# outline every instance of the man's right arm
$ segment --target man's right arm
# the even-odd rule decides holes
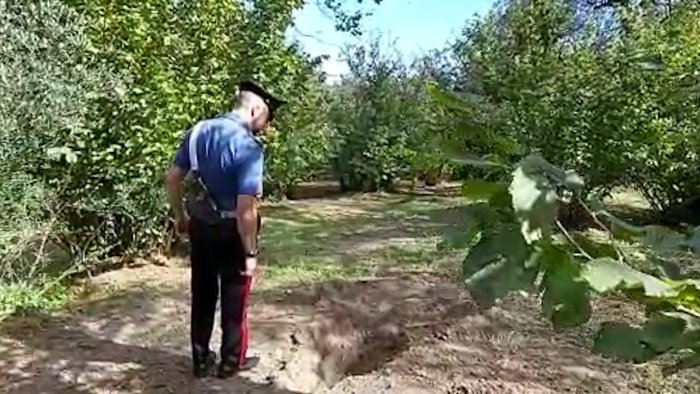
[[[187,133],[183,139],[175,155],[174,161],[167,173],[165,183],[168,201],[176,221],[182,220],[185,216],[185,211],[183,205],[183,197],[182,182],[190,168],[189,151],[188,146],[190,133]]]
[[[185,213],[183,203],[183,197],[182,182],[187,172],[185,171],[177,165],[173,164],[170,168],[166,177],[166,190],[169,204],[173,213],[173,215],[176,220],[183,218]]]

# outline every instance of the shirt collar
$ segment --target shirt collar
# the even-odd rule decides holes
[[[239,115],[232,111],[226,112],[223,116],[239,124],[247,131],[252,134],[253,134],[251,129],[247,123],[243,121]]]
[[[223,116],[237,123],[242,126],[255,141],[262,146],[262,142],[258,135],[256,135],[247,123],[243,121],[239,115],[232,111],[226,112]]]

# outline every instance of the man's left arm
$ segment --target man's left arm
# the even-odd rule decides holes
[[[263,170],[263,156],[262,149],[258,146],[250,143],[240,152],[238,157],[236,211],[238,230],[246,253],[257,252],[258,212],[258,196],[262,193]]]

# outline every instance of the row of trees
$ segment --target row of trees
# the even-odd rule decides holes
[[[485,17],[475,21],[466,28],[457,49],[466,78],[465,89],[477,95],[482,101],[466,106],[471,112],[492,114],[486,121],[486,129],[498,136],[481,142],[473,141],[476,133],[468,132],[469,143],[478,145],[482,150],[509,159],[537,149],[548,160],[577,170],[586,180],[590,188],[605,193],[618,186],[634,187],[644,193],[655,210],[661,211],[700,193],[700,183],[696,182],[700,169],[698,160],[700,113],[697,101],[700,78],[700,24],[697,1],[674,1],[672,7],[652,1],[599,2],[552,0],[513,0],[504,2]],[[494,141],[502,142],[502,146],[495,146]]]

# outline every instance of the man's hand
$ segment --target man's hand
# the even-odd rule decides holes
[[[180,236],[186,236],[190,233],[189,232],[190,219],[186,212],[180,215],[180,216],[175,218],[177,231]]]
[[[255,270],[257,266],[257,257],[246,257],[245,262],[245,270],[240,273],[245,276],[252,277],[254,274]]]

